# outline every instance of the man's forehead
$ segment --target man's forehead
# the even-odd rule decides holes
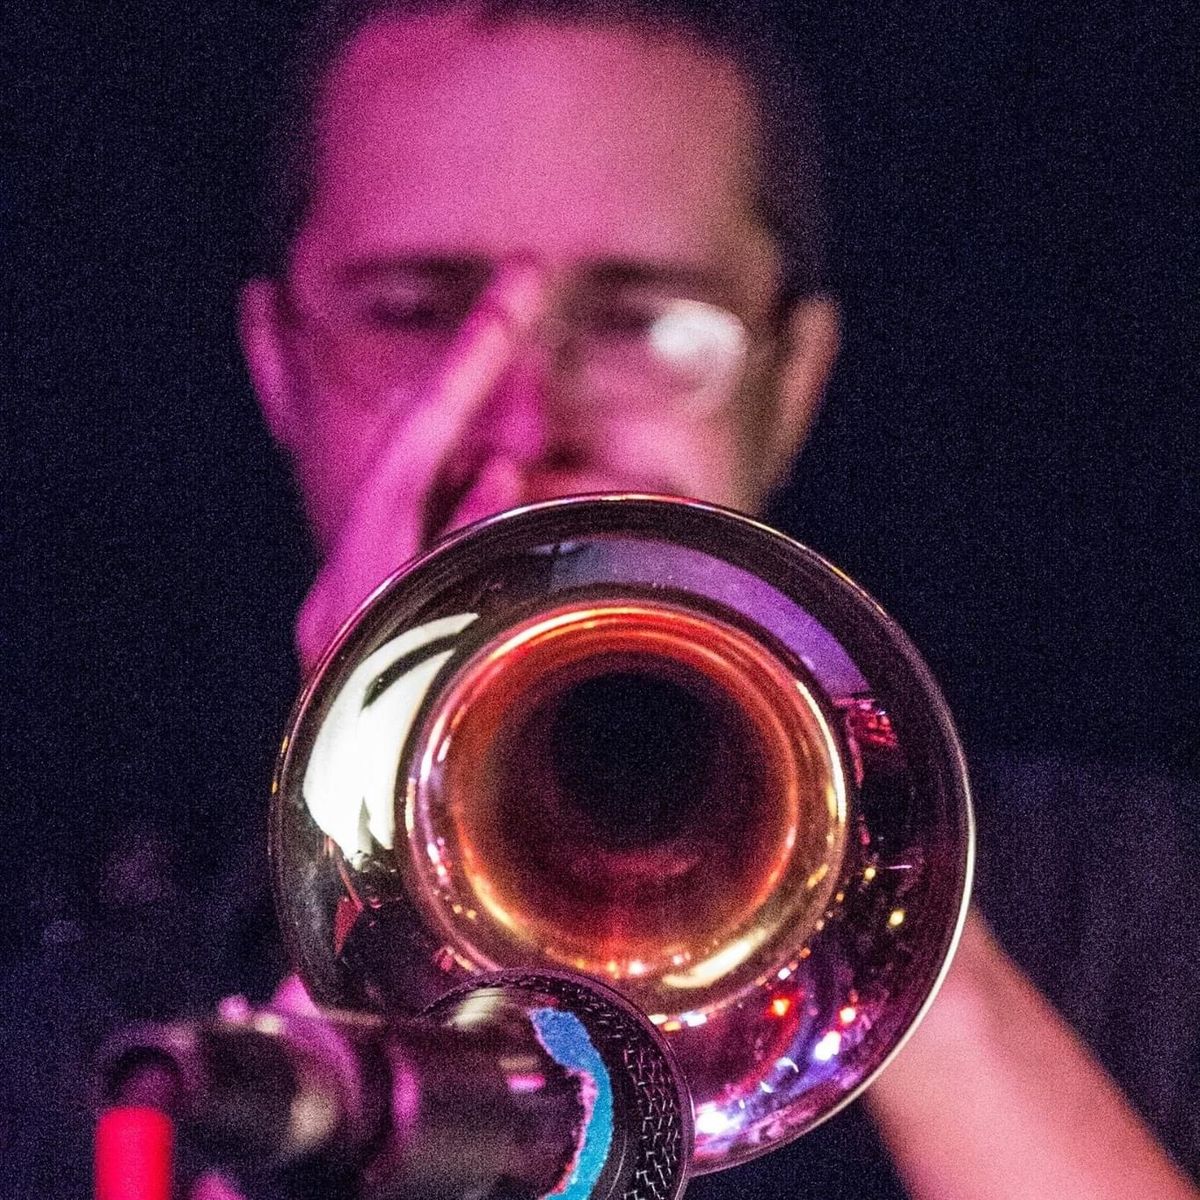
[[[472,253],[539,253],[548,256],[672,261],[702,267],[724,248],[744,238],[752,219],[753,121],[746,91],[732,66],[684,40],[621,26],[580,26],[530,21],[499,26],[479,26],[465,9],[432,15],[376,20],[357,34],[329,72],[320,108],[313,202],[302,240],[313,239],[334,255],[468,248]]]

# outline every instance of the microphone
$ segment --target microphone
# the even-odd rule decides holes
[[[352,1200],[538,1200],[542,1197],[677,1200],[685,1184],[692,1143],[691,1105],[686,1086],[658,1032],[635,1008],[604,985],[556,972],[507,972],[484,976],[451,992],[414,1019],[346,1012],[290,1013],[260,1010],[187,1022],[132,1027],[107,1044],[100,1063],[101,1130],[113,1110],[152,1110],[166,1114],[203,1167],[231,1173],[250,1193],[336,1196]],[[98,1193],[102,1193],[100,1164],[113,1158],[97,1139]]]

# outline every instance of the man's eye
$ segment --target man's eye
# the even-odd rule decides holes
[[[363,304],[361,312],[364,323],[379,332],[449,333],[457,329],[469,310],[469,304],[455,298],[427,297],[401,297],[384,296],[372,298]]]
[[[658,317],[656,311],[648,307],[631,305],[605,305],[592,310],[588,315],[586,324],[591,333],[602,338],[621,339],[639,339],[648,335]]]

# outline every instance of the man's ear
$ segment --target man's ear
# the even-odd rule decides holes
[[[271,279],[260,277],[249,280],[243,287],[239,305],[239,338],[253,388],[266,424],[273,438],[285,449],[293,449],[297,424],[295,401],[285,351],[286,332],[283,325],[278,285]]]
[[[818,411],[840,347],[840,310],[836,301],[826,295],[801,298],[788,316],[786,342],[777,375],[775,419],[769,432],[768,485],[773,487],[782,481],[806,437]]]

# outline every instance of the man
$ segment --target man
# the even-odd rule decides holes
[[[291,459],[323,562],[297,623],[297,648],[305,666],[377,583],[440,531],[520,502],[580,491],[627,489],[673,492],[755,510],[788,466],[816,410],[837,349],[837,308],[816,290],[815,213],[801,211],[791,244],[766,199],[776,179],[767,161],[768,113],[746,67],[715,41],[642,5],[561,5],[344,5],[313,71],[310,113],[299,112],[287,180],[296,192],[271,271],[246,286],[240,319],[247,363],[269,427]],[[910,1196],[923,1198],[1195,1196],[1193,1190],[1085,1049],[1005,955],[979,918],[971,918],[955,968],[922,1029],[868,1096],[872,1115]],[[741,1172],[696,1182],[692,1195],[899,1195],[892,1170],[863,1120],[850,1115]],[[1036,922],[1069,922],[1047,880],[1074,878],[1054,859],[1021,887]],[[1052,810],[1062,797],[1052,776],[1034,797],[1016,776],[993,783],[993,794]],[[1167,1134],[1187,1095],[1184,1077],[1142,1101]],[[1116,1023],[1139,1054],[1154,1039]],[[1194,992],[1179,991],[1176,1012],[1185,1024]],[[1136,880],[1108,881],[1107,894],[1136,890]],[[803,211],[803,178],[785,181]]]
[[[834,304],[801,279],[800,295],[786,304],[785,248],[767,216],[769,116],[743,62],[696,26],[657,16],[653,5],[361,5],[325,43],[290,181],[298,193],[277,271],[245,288],[241,334],[254,385],[271,431],[290,456],[324,562],[297,622],[297,648],[306,666],[377,583],[438,533],[520,503],[591,490],[669,491],[754,511],[782,476],[814,416],[837,349],[838,317]],[[1192,1196],[1196,1195],[1081,1044],[972,915],[957,963],[926,1024],[867,1100],[910,1195],[923,1198]],[[778,1192],[804,1190],[776,1164]]]
[[[326,566],[300,619],[299,652],[308,660],[374,584],[437,532],[516,503],[579,491],[636,487],[696,495],[754,509],[791,461],[818,401],[836,346],[837,312],[825,298],[805,298],[780,322],[783,256],[757,212],[754,113],[732,71],[715,71],[703,106],[687,88],[667,88],[672,72],[690,66],[685,47],[631,76],[624,39],[583,27],[560,47],[567,26],[549,24],[510,65],[499,42],[461,77],[439,78],[438,63],[461,64],[465,15],[413,17],[351,47],[348,73],[366,88],[316,101],[327,154],[292,169],[313,174],[304,218],[284,253],[282,278],[251,284],[244,299],[243,332],[250,367],[270,428],[292,457]],[[568,395],[550,361],[557,354],[586,355],[623,320],[648,326],[666,302],[706,300],[736,331],[706,367],[714,377],[728,371],[727,393],[698,413],[693,398],[675,406],[591,396],[588,406]],[[568,322],[564,344],[554,345],[538,327],[546,319]],[[521,80],[502,95],[496,90],[506,70]],[[707,336],[694,320],[685,335]],[[585,64],[591,79],[569,77]]]

